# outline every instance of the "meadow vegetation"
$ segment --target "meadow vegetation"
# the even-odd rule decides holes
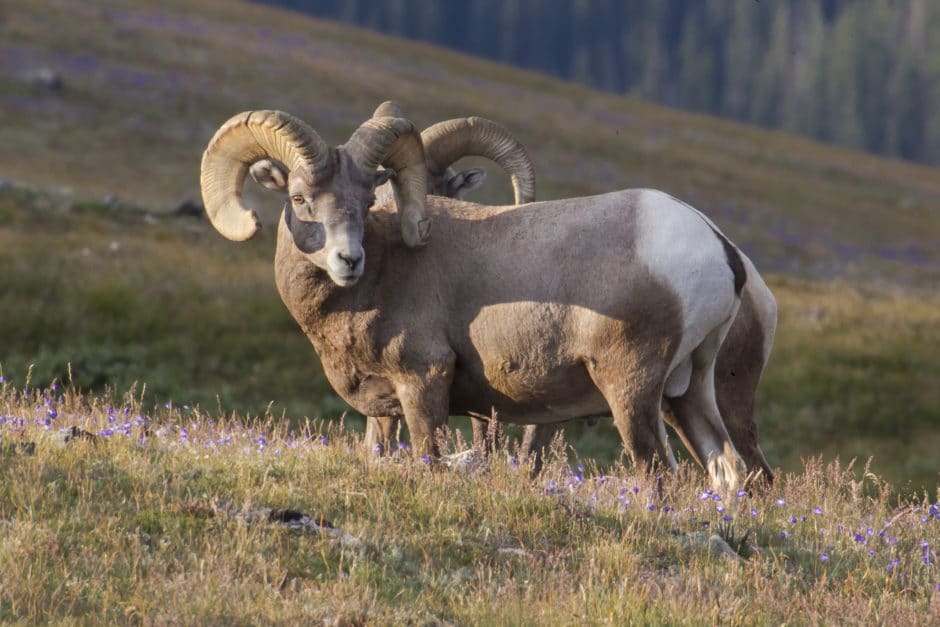
[[[865,623],[926,624],[940,620],[940,493],[902,499],[875,474],[814,459],[798,474],[784,474],[769,492],[717,494],[704,486],[705,474],[687,466],[660,486],[618,464],[603,472],[569,462],[560,443],[537,481],[504,450],[469,475],[435,469],[406,455],[381,463],[362,448],[360,436],[334,424],[310,423],[291,433],[271,414],[256,421],[171,405],[152,412],[138,402],[136,389],[123,396],[83,396],[70,388],[24,389],[6,382],[0,390],[0,610],[0,620],[210,624],[310,622],[329,624],[702,624]],[[306,516],[303,528],[284,523]]]
[[[286,423],[296,425],[304,419],[338,419],[347,408],[330,390],[311,346],[284,307],[273,284],[273,229],[264,230],[257,240],[238,247],[217,236],[205,219],[180,216],[13,187],[0,192],[0,299],[4,312],[0,322],[4,345],[1,366],[7,379],[21,386],[29,375],[36,386],[64,380],[85,391],[125,390],[137,382],[150,405],[171,401],[214,411],[284,415]],[[940,379],[940,296],[926,288],[854,285],[842,280],[814,281],[769,274],[769,280],[781,308],[775,350],[759,390],[758,419],[763,445],[771,463],[793,473],[801,469],[801,458],[822,454],[828,459],[874,459],[872,468],[905,491],[933,488],[939,478],[935,452],[940,446],[940,391],[934,383]],[[610,420],[592,428],[577,423],[567,427],[568,436],[576,451],[605,468],[619,460],[622,447]],[[348,415],[349,428],[362,428],[361,416]]]
[[[937,564],[940,343],[940,186],[935,169],[868,156],[714,119],[671,111],[438,50],[264,7],[214,0],[199,3],[43,0],[0,9],[0,531],[0,621],[271,622],[314,617],[350,623],[456,622],[889,622],[913,624],[938,620]],[[776,346],[757,399],[762,446],[782,472],[772,491],[747,496],[706,494],[703,472],[686,468],[658,493],[627,466],[611,424],[569,426],[544,476],[535,482],[510,463],[516,431],[489,470],[472,476],[430,471],[418,460],[376,464],[359,448],[361,421],[330,391],[311,347],[280,301],[273,282],[275,200],[264,200],[262,235],[245,245],[225,241],[202,219],[172,212],[181,199],[198,197],[199,156],[217,126],[235,112],[252,108],[283,108],[309,121],[328,141],[340,144],[379,101],[398,99],[420,126],[459,115],[480,114],[503,122],[528,145],[536,165],[542,199],[640,186],[658,187],[702,208],[756,261],[781,304]],[[231,514],[258,507],[287,509],[329,519],[343,533],[297,531]],[[509,185],[493,170],[478,200],[508,201]],[[62,85],[54,90],[32,82],[27,72],[45,66],[61,73]],[[715,557],[709,543],[718,526],[742,558]]]

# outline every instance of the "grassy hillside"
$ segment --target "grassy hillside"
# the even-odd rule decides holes
[[[547,198],[640,186],[660,187],[709,211],[764,269],[802,270],[816,274],[906,275],[913,269],[936,278],[940,267],[940,180],[935,169],[876,158],[718,120],[671,111],[451,53],[260,6],[217,0],[194,4],[177,0],[152,4],[129,1],[40,0],[0,9],[0,107],[5,137],[0,146],[0,177],[69,187],[85,195],[113,195],[156,209],[196,194],[199,155],[216,127],[235,112],[252,108],[281,108],[308,120],[329,142],[340,143],[383,99],[394,98],[422,125],[466,113],[488,116],[506,123],[530,147],[542,182],[540,196]],[[50,92],[23,79],[43,66],[61,72],[62,91]]]
[[[223,240],[202,221],[170,216],[170,209],[185,197],[197,197],[200,153],[218,125],[238,110],[279,107],[308,120],[330,143],[341,143],[382,99],[397,98],[420,125],[459,115],[479,114],[501,120],[527,144],[538,168],[542,199],[640,185],[661,188],[706,210],[769,276],[782,308],[776,351],[761,391],[760,423],[770,462],[797,472],[802,456],[876,457],[873,468],[894,482],[933,487],[938,479],[940,347],[940,178],[934,169],[858,154],[726,122],[672,111],[426,47],[262,7],[226,1],[141,3],[115,1],[41,0],[0,7],[0,178],[16,183],[0,191],[0,358],[5,378],[23,385],[31,364],[34,385],[68,377],[85,389],[146,387],[148,403],[198,404],[205,408],[261,415],[270,403],[297,424],[305,416],[338,417],[343,406],[328,392],[309,345],[284,310],[273,287],[271,228],[259,240],[239,246]],[[616,461],[609,425],[569,432],[578,451],[606,465]],[[509,200],[508,184],[494,172],[479,198],[486,201]],[[34,73],[45,67],[60,73],[62,88],[43,86]],[[275,219],[274,199],[266,199],[268,223]]]

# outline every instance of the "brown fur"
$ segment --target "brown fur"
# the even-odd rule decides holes
[[[521,423],[551,423],[613,411],[619,429],[636,460],[645,467],[664,454],[656,436],[662,387],[683,326],[675,294],[631,258],[630,242],[636,238],[631,206],[639,192],[625,192],[570,202],[566,205],[539,203],[511,209],[489,208],[429,197],[427,210],[433,216],[435,235],[424,249],[410,250],[401,246],[397,217],[387,205],[370,212],[365,227],[366,270],[355,287],[340,288],[298,250],[283,218],[279,227],[275,277],[282,298],[315,347],[333,388],[354,408],[368,416],[405,416],[417,451],[434,452],[434,430],[442,426],[449,414],[490,414],[494,409],[500,420]]]
[[[744,460],[749,472],[760,472],[763,480],[773,483],[774,473],[759,444],[758,429],[755,417],[755,403],[758,384],[769,356],[765,351],[765,330],[761,322],[753,294],[745,288],[738,312],[718,353],[715,370],[715,387],[718,406],[730,439]],[[521,448],[521,456],[533,459],[536,470],[541,466],[541,454],[551,441],[557,429],[556,425],[534,425],[526,428]],[[697,456],[667,399],[664,415],[666,421],[677,433],[693,456]]]

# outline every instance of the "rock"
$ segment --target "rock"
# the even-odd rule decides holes
[[[74,440],[81,439],[89,440],[93,443],[97,441],[97,436],[75,425],[57,430],[54,439],[55,443],[62,446]]]
[[[720,536],[715,533],[708,538],[708,547],[711,554],[717,557],[722,558],[736,560],[742,560],[741,556]]]
[[[447,467],[453,471],[461,473],[470,473],[482,467],[484,463],[484,457],[480,452],[474,449],[469,449],[462,452],[444,456],[441,461]]]
[[[357,547],[363,544],[361,540],[337,528],[329,521],[320,515],[312,517],[297,510],[268,508],[240,509],[230,506],[221,505],[212,507],[215,514],[220,514],[229,519],[240,520],[250,526],[256,524],[274,524],[288,529],[292,531],[321,535],[337,540],[346,547]]]
[[[24,78],[31,85],[53,92],[58,92],[63,90],[65,85],[61,75],[57,70],[47,67],[42,67],[25,73]]]

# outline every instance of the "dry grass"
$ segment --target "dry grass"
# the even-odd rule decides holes
[[[81,396],[70,390],[17,390],[5,383],[0,391],[0,526],[0,621],[52,622],[65,621],[211,624],[309,622],[421,624],[774,623],[869,623],[923,624],[940,619],[940,578],[936,551],[940,544],[940,493],[898,502],[890,487],[868,472],[813,461],[800,473],[784,476],[769,494],[717,496],[705,489],[703,473],[689,468],[665,480],[661,494],[648,480],[619,465],[606,475],[569,467],[557,449],[544,475],[533,483],[502,454],[473,476],[433,471],[416,459],[379,464],[362,451],[359,437],[334,426],[289,433],[268,420],[253,424],[188,409],[144,410],[131,393],[120,399]],[[259,507],[288,508],[330,521],[347,536],[304,533],[222,515],[226,507],[246,510]],[[706,540],[717,531],[747,558],[712,554]],[[91,434],[62,443],[62,430],[75,425]]]

